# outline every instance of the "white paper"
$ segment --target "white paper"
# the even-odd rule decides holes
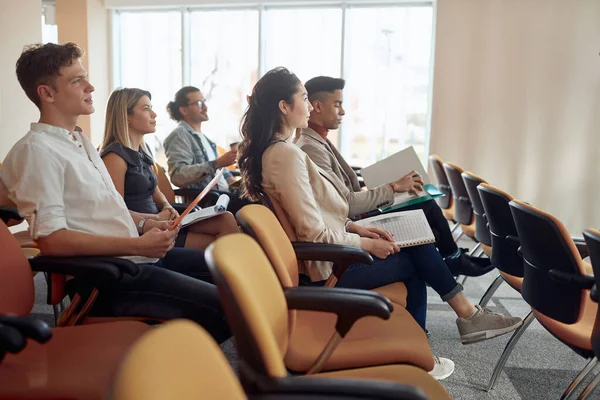
[[[361,170],[361,174],[366,184],[367,188],[373,188],[396,181],[412,170],[414,170],[421,175],[425,184],[430,184],[431,182],[424,168],[413,147],[412,146],[400,151]]]
[[[356,221],[355,223],[364,227],[375,227],[383,229],[393,234],[394,240],[397,245],[401,247],[406,247],[435,242],[435,237],[422,209],[384,214]]]
[[[204,208],[197,211],[191,212],[184,217],[182,221],[182,227],[185,227],[189,225],[197,222],[203,220],[225,213],[227,210],[228,204],[230,200],[229,196],[225,194],[219,195],[219,197],[215,205],[210,207]]]

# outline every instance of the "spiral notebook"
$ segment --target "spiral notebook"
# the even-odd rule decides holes
[[[353,223],[366,227],[378,227],[392,233],[395,243],[401,248],[421,245],[435,242],[435,238],[430,226],[422,210],[415,210],[384,214],[356,221]]]

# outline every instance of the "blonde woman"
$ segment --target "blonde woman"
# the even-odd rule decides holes
[[[114,91],[109,98],[107,106],[104,137],[101,149],[101,156],[117,190],[123,197],[129,210],[143,216],[138,228],[143,231],[143,224],[148,219],[163,221],[174,219],[179,215],[158,188],[156,175],[152,169],[154,162],[143,140],[144,135],[156,132],[156,113],[152,110],[151,95],[148,91],[134,88],[122,88]],[[238,231],[235,219],[231,213],[224,214],[181,229],[174,246],[203,250],[218,237]]]

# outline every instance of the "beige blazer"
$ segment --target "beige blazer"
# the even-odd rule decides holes
[[[344,196],[333,182],[333,178],[323,171],[296,145],[286,142],[277,142],[266,149],[262,157],[262,182],[263,190],[281,205],[295,230],[298,240],[312,242],[321,242],[360,247],[361,243],[358,235],[346,232],[345,228],[348,212],[348,204]],[[326,280],[332,272],[332,264],[327,262],[308,262],[306,266],[307,271],[301,271],[309,276],[312,281]]]
[[[393,204],[394,200],[394,193],[390,185],[386,184],[367,191],[361,191],[356,174],[329,140],[324,139],[316,132],[310,128],[306,128],[301,131],[300,137],[296,143],[309,157],[314,163],[326,173],[333,177],[333,183],[343,194],[349,204],[349,216],[353,217],[366,212]]]

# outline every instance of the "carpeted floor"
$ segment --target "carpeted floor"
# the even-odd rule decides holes
[[[558,399],[570,382],[587,362],[549,334],[535,320],[529,327],[514,350],[494,389],[489,392],[485,390],[495,364],[501,354],[510,335],[500,337],[476,344],[465,346],[460,343],[455,322],[455,315],[447,305],[440,300],[436,293],[429,288],[428,328],[431,333],[430,341],[434,354],[452,359],[456,365],[454,374],[442,382],[454,399],[461,400],[499,399],[532,400]],[[499,289],[489,305],[492,310],[523,317],[529,312],[528,307],[516,291],[504,284]],[[35,278],[36,286],[36,304],[32,313],[52,324],[52,309],[45,304],[46,291],[44,277],[38,274]],[[476,304],[497,274],[493,271],[485,276],[477,278],[469,278],[465,285],[465,293]],[[237,360],[234,344],[230,340],[221,346],[234,367]],[[600,400],[600,389],[591,397]],[[461,247],[469,246],[469,242],[461,240]]]

